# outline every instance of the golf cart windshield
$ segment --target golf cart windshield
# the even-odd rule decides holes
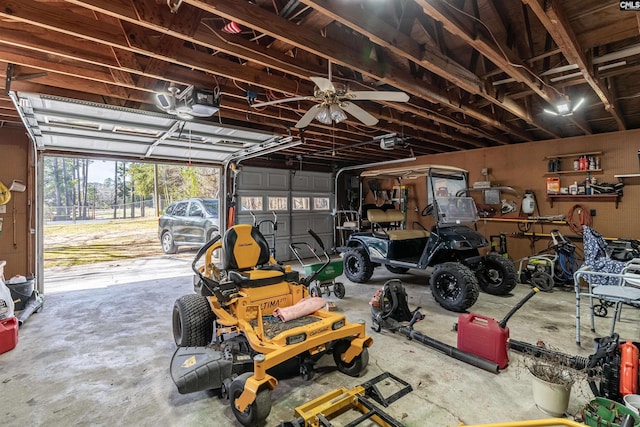
[[[475,222],[477,218],[477,213],[476,206],[473,199],[470,197],[436,197],[438,212],[438,223],[457,224],[471,222]]]

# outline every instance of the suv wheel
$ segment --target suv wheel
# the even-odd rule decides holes
[[[351,248],[345,253],[343,261],[344,265],[344,274],[350,281],[358,283],[364,283],[368,281],[373,274],[374,267],[370,260],[368,255],[363,248]]]
[[[177,251],[177,246],[176,246],[171,233],[169,231],[165,231],[162,235],[161,240],[162,248],[164,253],[167,254],[175,254]]]
[[[517,276],[514,264],[508,259],[497,253],[489,253],[483,258],[480,269],[476,273],[479,285],[483,291],[493,295],[506,295],[514,289],[517,283]]]
[[[460,263],[452,262],[447,262],[442,264],[437,265],[431,277],[430,282],[431,289],[435,300],[445,309],[456,312],[464,312],[476,302],[479,295],[479,290],[476,278],[471,270],[467,267]]]

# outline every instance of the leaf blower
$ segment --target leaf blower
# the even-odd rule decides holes
[[[412,311],[408,308],[407,294],[401,281],[397,279],[391,279],[384,284],[382,288],[377,291],[370,302],[372,315],[372,329],[377,332],[381,332],[382,328],[388,329],[392,332],[397,332],[411,339],[438,350],[451,357],[493,373],[499,373],[499,368],[497,364],[478,356],[463,351],[427,336],[413,329],[415,323],[424,319],[424,315],[419,312],[420,306]]]

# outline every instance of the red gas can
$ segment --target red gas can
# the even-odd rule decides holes
[[[509,331],[508,327],[501,327],[495,319],[477,314],[473,313],[459,315],[458,322],[458,326],[457,348],[461,350],[484,358],[498,364],[500,369],[504,369],[508,364],[507,342],[509,337]]]
[[[0,320],[0,354],[4,353],[11,350],[16,347],[18,340],[18,319],[15,317],[11,317],[7,319]]]

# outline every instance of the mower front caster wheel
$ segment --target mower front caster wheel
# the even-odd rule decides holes
[[[233,381],[229,378],[227,378],[222,381],[222,383],[219,394],[219,398],[222,400],[227,400],[229,399],[230,387]]]
[[[253,426],[258,425],[264,421],[268,416],[271,410],[271,402],[270,391],[266,388],[260,389],[256,395],[256,399],[244,411],[240,411],[236,406],[235,400],[243,393],[246,381],[249,378],[253,375],[253,372],[247,372],[237,377],[230,385],[229,392],[230,405],[233,413],[237,420],[244,426]]]
[[[354,377],[358,377],[364,368],[368,365],[369,358],[367,347],[363,347],[362,351],[358,356],[354,357],[352,361],[348,363],[342,360],[342,356],[351,345],[350,341],[345,340],[341,340],[333,347],[333,357],[339,371],[347,375]]]
[[[302,363],[300,366],[300,374],[301,378],[305,381],[309,381],[313,378],[314,374],[313,365],[309,363]]]

